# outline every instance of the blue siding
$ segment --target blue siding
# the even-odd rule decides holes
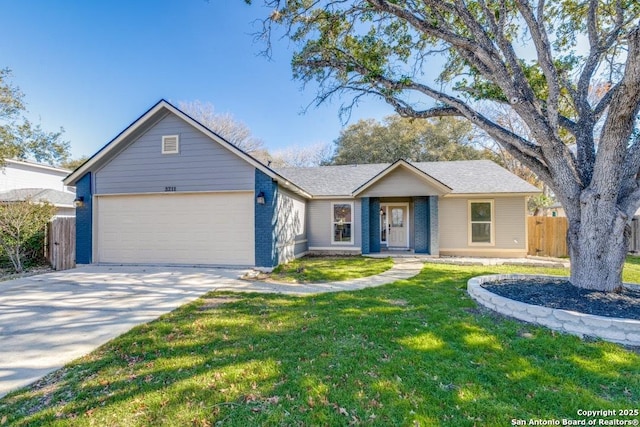
[[[157,122],[120,152],[109,162],[96,172],[94,177],[96,194],[123,194],[164,192],[166,187],[175,187],[176,192],[187,191],[219,191],[252,190],[254,186],[254,167],[175,115],[169,114]],[[179,154],[161,154],[162,135],[179,135]]]
[[[255,203],[255,265],[261,267],[275,267],[278,263],[277,241],[275,233],[277,217],[276,213],[278,187],[276,182],[273,182],[272,178],[268,176],[258,169],[255,169],[255,195],[257,196],[260,192],[264,193],[266,203],[262,205]]]
[[[92,206],[91,173],[87,173],[76,183],[76,195],[83,198],[84,206],[76,208],[76,264],[88,264],[92,263]]]

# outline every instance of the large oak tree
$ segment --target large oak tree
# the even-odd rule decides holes
[[[565,208],[569,223],[568,242],[571,261],[571,282],[578,287],[610,291],[619,289],[632,216],[640,204],[640,137],[636,127],[640,102],[640,2],[635,0],[263,0],[272,9],[261,34],[268,40],[282,31],[300,46],[293,59],[294,76],[303,81],[319,81],[319,102],[335,95],[353,100],[366,96],[378,96],[393,106],[399,114],[408,117],[462,116],[485,131],[512,155],[532,170],[550,187]],[[479,99],[509,105],[526,126],[529,137],[511,131],[480,112]],[[437,79],[427,78],[425,74],[436,66],[442,70]],[[593,97],[594,88],[598,86],[601,96]]]
[[[475,148],[472,144],[473,135],[472,128],[468,121],[449,117],[438,119],[420,120],[403,118],[395,115],[384,118],[383,124],[373,119],[359,121],[342,130],[339,137],[334,141],[336,151],[330,164],[359,164],[393,162],[399,159],[403,159],[418,162],[452,160],[471,160],[487,157],[483,151]]]

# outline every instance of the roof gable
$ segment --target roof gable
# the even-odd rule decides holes
[[[101,167],[115,157],[125,148],[157,123],[171,113],[199,131],[212,141],[277,181],[286,188],[309,198],[309,195],[296,185],[278,174],[270,168],[229,142],[165,100],[161,100],[136,120],[83,164],[64,179],[65,185],[75,185],[79,179],[87,173]]]
[[[398,160],[357,188],[352,192],[353,196],[401,196],[424,195],[442,195],[452,192],[451,188],[404,160]]]

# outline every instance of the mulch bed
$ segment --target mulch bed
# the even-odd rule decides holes
[[[560,279],[556,280],[547,278],[532,278],[524,280],[507,280],[482,284],[484,288],[498,295],[514,300],[530,304],[551,308],[568,310],[601,316],[640,320],[640,285],[630,289],[625,286],[620,293],[595,291],[578,288],[570,284],[569,281]]]

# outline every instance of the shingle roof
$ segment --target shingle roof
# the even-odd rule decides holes
[[[426,174],[448,186],[452,189],[451,194],[523,193],[538,193],[539,189],[491,161],[487,160],[470,160],[468,161],[429,162],[422,162],[410,163]],[[352,194],[356,189],[391,165],[391,163],[378,164],[351,165],[339,166],[326,166],[302,168],[274,168],[275,171],[299,186],[314,196],[347,196]]]
[[[336,195],[350,195],[357,188],[385,169],[390,164],[365,164],[363,165],[328,166],[297,168],[293,167],[281,168],[274,168],[275,171],[304,189],[306,191],[315,196]]]
[[[13,202],[29,200],[32,201],[45,201],[57,207],[69,207],[74,205],[75,194],[52,189],[32,188],[26,188],[22,189],[15,189],[0,193],[0,202]]]

